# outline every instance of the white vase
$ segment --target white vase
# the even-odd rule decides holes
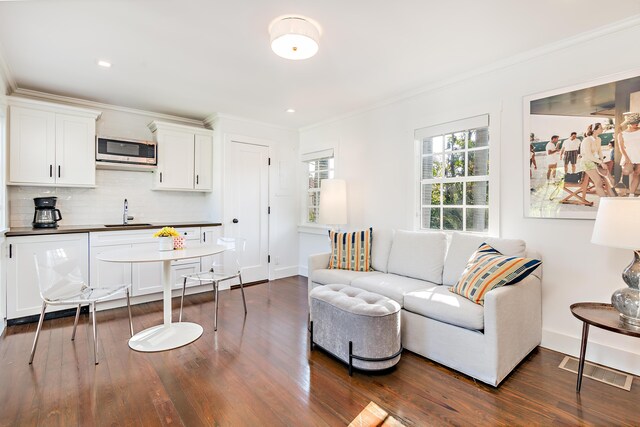
[[[170,237],[160,237],[158,238],[159,242],[159,250],[162,251],[169,251],[174,249],[173,237],[169,236]]]

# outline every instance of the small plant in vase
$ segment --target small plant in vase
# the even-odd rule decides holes
[[[159,238],[159,250],[163,251],[174,250],[174,238],[181,238],[180,234],[172,227],[164,227],[155,233],[154,233],[153,237]]]

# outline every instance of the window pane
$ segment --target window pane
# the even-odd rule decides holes
[[[484,147],[488,147],[489,143],[489,135],[488,128],[478,128],[480,129],[469,130],[469,139],[468,146],[469,148]]]
[[[318,169],[321,170],[328,170],[330,167],[330,162],[333,162],[333,159],[321,159],[319,160],[318,161]]]
[[[464,176],[465,170],[465,157],[464,153],[450,153],[445,155],[445,177],[453,177]]]
[[[314,172],[317,168],[317,161],[310,161],[312,162],[308,162],[308,166],[309,170],[310,173]]]
[[[315,174],[310,174],[309,179],[309,188],[312,189],[319,189],[320,187],[320,180],[317,174],[313,173]]]
[[[454,183],[443,183],[443,205],[463,205],[463,182],[456,182]]]
[[[488,229],[488,208],[468,208],[466,214],[466,227],[467,231],[486,232]]]
[[[312,223],[316,223],[318,218],[318,209],[313,208],[309,208],[311,209],[308,209],[308,222]]]
[[[449,134],[445,136],[445,150],[449,151],[452,150],[465,150],[465,144],[466,132],[458,132],[453,134]]]
[[[441,196],[440,195],[440,190],[441,184],[437,183],[432,184],[422,184],[422,205],[440,205]]]
[[[438,177],[442,177],[442,155],[435,155],[431,156],[424,156],[422,159],[422,179],[429,179]]]
[[[317,191],[310,191],[309,194],[308,203],[308,207],[318,207],[319,205],[319,192]]]
[[[444,139],[442,135],[436,136],[429,138],[425,138],[422,142],[422,154],[442,153],[443,149],[443,143]]]
[[[422,208],[422,229],[441,229],[440,224],[441,208]]]
[[[479,182],[470,182],[466,183],[466,205],[489,205],[489,185],[488,181],[481,181]]]
[[[468,153],[469,159],[468,172],[468,176],[483,176],[489,174],[489,149],[483,149],[476,151],[471,151]]]
[[[463,208],[443,208],[443,230],[463,230]]]

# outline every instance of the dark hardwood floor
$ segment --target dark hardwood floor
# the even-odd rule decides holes
[[[54,425],[58,426],[123,425],[248,426],[275,425],[346,425],[372,400],[408,425],[639,425],[640,421],[636,405],[640,398],[640,385],[635,384],[630,393],[585,378],[580,396],[575,393],[575,375],[557,368],[564,355],[538,348],[496,389],[406,351],[396,369],[384,375],[367,375],[357,372],[350,378],[345,366],[318,349],[310,354],[306,327],[307,311],[306,278],[296,277],[271,282],[270,297],[267,283],[246,288],[249,313],[244,321],[239,289],[221,292],[218,332],[213,331],[213,302],[211,293],[186,297],[184,319],[204,325],[204,335],[192,345],[161,353],[138,353],[127,348],[128,326],[126,308],[99,312],[100,365],[92,363],[91,332],[87,316],[83,316],[75,342],[70,341],[73,317],[46,321],[33,365],[27,363],[36,324],[10,326],[0,340],[0,426]],[[133,306],[134,326],[137,331],[160,323],[162,318],[161,301]]]

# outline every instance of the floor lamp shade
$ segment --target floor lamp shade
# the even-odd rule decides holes
[[[338,225],[347,224],[347,208],[346,181],[341,179],[325,179],[321,181],[319,216],[319,222],[323,224]]]
[[[636,327],[640,327],[640,198],[605,197],[601,198],[592,237],[592,243],[613,247],[631,249],[634,253],[634,260],[622,271],[622,277],[627,286],[614,292],[611,298],[612,305],[617,309],[623,322]]]

